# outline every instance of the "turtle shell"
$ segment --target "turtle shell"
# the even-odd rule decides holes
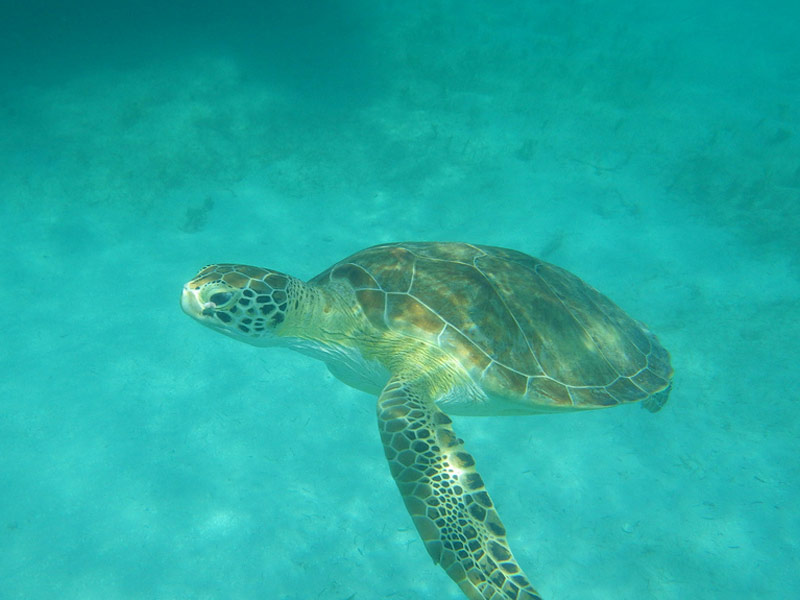
[[[515,250],[459,243],[397,243],[371,247],[349,257],[312,279],[310,283],[353,290],[358,309],[378,330],[388,330],[433,344],[457,360],[490,398],[502,398],[517,407],[507,412],[528,412],[593,408],[643,400],[649,410],[658,410],[666,400],[672,375],[669,356],[653,334],[603,295],[568,271]]]

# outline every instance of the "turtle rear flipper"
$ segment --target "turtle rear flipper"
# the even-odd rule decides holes
[[[541,600],[513,557],[506,541],[505,530],[481,479],[474,466],[474,461],[452,429],[450,418],[435,406],[432,398],[427,397],[426,386],[395,377],[389,381],[379,398],[377,408],[380,433],[391,471],[406,505],[430,555],[460,587],[470,600]]]

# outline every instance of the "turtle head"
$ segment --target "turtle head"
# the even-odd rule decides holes
[[[207,326],[236,339],[258,346],[275,345],[291,304],[294,289],[299,281],[287,275],[272,270],[249,266],[230,264],[218,264],[204,267],[193,279],[184,285],[181,298],[181,307],[185,313]]]

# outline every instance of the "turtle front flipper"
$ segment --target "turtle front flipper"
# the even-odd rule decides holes
[[[460,587],[470,600],[541,600],[512,555],[505,537],[505,530],[480,477],[475,469],[473,457],[464,449],[462,440],[456,436],[449,417],[436,406],[425,390],[425,386],[393,377],[379,396],[377,410],[381,437],[392,474],[408,509],[430,555]]]

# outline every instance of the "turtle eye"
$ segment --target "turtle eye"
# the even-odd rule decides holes
[[[218,308],[223,306],[229,302],[233,297],[233,292],[218,292],[213,294],[209,297],[209,301],[214,304]]]

